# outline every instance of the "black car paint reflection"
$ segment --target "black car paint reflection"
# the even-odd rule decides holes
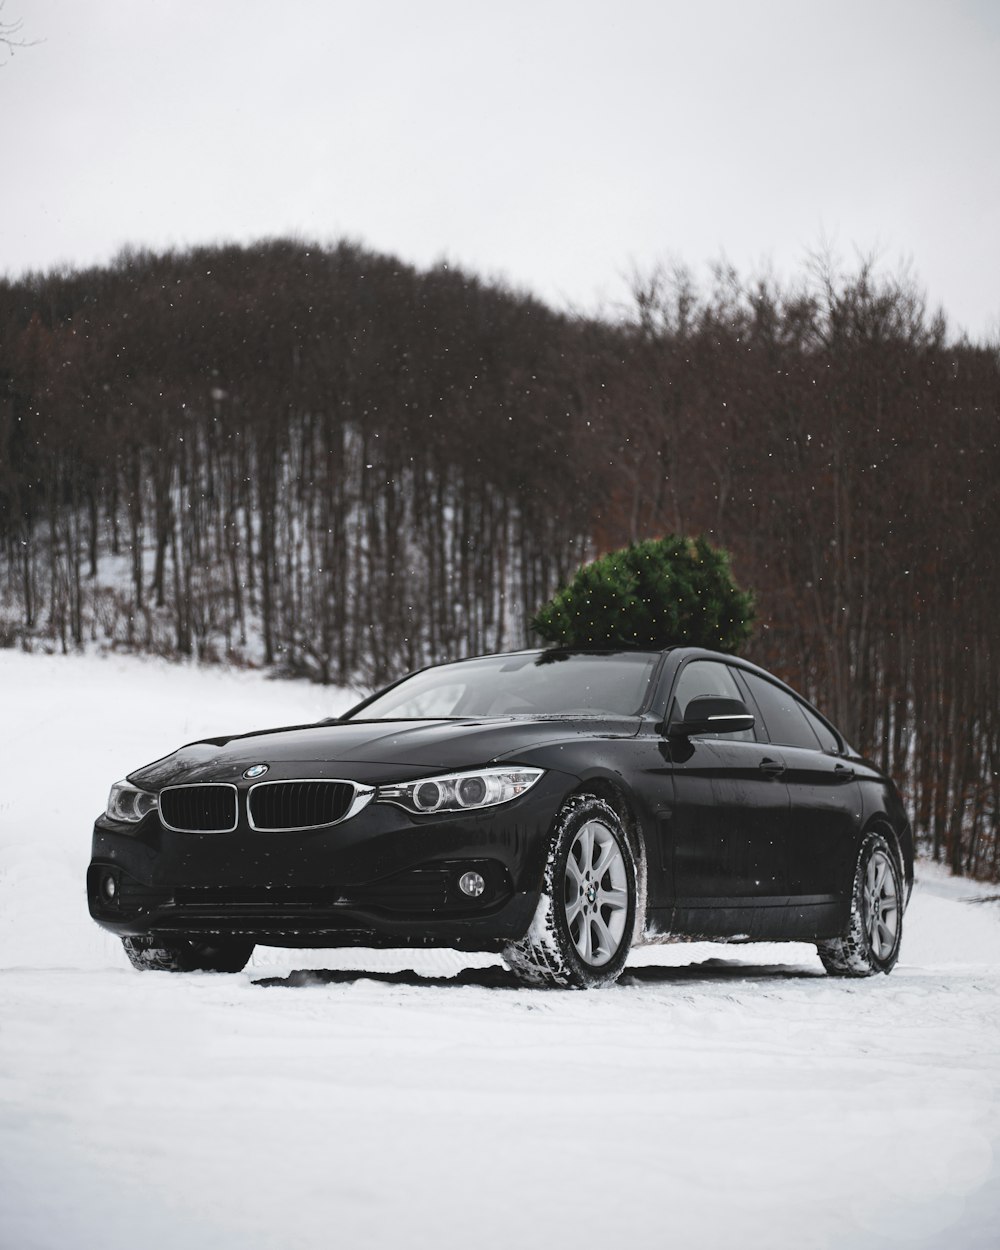
[[[745,660],[679,646],[662,652],[523,652],[435,667],[396,683],[335,721],[194,742],[128,776],[130,785],[154,795],[166,787],[227,783],[238,788],[238,822],[233,832],[176,832],[164,827],[155,810],[134,824],[103,815],[95,823],[87,895],[94,920],[122,937],[166,949],[238,938],[246,945],[441,945],[509,952],[540,927],[547,889],[565,942],[580,922],[565,919],[575,908],[594,913],[588,943],[603,931],[602,902],[634,894],[635,924],[627,942],[686,936],[821,941],[847,934],[858,904],[859,861],[874,836],[890,850],[875,862],[872,879],[891,861],[903,891],[895,921],[887,891],[883,919],[897,929],[912,879],[913,847],[909,825],[895,785],[855,753],[831,724],[789,688]],[[266,764],[268,782],[330,778],[375,788],[376,798],[349,820],[321,828],[258,833],[247,820],[248,772]],[[447,774],[489,769],[542,770],[528,790],[498,805],[469,811],[415,812],[382,800],[380,788]],[[683,732],[686,711],[714,700],[721,710],[749,713],[739,730]],[[570,984],[601,983],[585,959],[571,976],[543,968],[537,980]],[[617,883],[597,877],[599,846],[623,859]],[[469,871],[483,879],[482,892],[470,897],[458,885]],[[574,809],[579,829],[559,833]]]

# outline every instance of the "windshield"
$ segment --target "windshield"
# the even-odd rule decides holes
[[[358,719],[426,719],[507,716],[570,715],[635,715],[642,707],[659,652],[582,653],[538,652],[486,657],[439,666],[414,674],[358,710]]]

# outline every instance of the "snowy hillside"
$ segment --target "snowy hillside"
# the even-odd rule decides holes
[[[922,866],[907,918],[900,964],[891,977],[848,983],[826,978],[812,947],[679,945],[636,952],[616,989],[590,995],[516,989],[496,959],[447,953],[257,951],[246,973],[235,976],[137,974],[128,966],[118,943],[90,922],[83,893],[91,824],[113,780],[193,737],[329,716],[355,700],[351,693],[231,672],[123,658],[63,658],[0,653],[0,1250],[231,1250],[361,1248],[676,1247],[680,1250],[889,1250],[995,1250],[1000,1241],[1000,903],[976,901],[991,891]]]

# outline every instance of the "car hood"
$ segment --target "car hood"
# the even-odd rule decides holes
[[[195,742],[128,775],[131,784],[155,791],[169,785],[211,781],[236,782],[253,765],[266,764],[268,780],[296,777],[344,777],[368,783],[410,779],[427,772],[478,767],[504,759],[526,759],[531,749],[582,737],[633,737],[639,730],[636,718],[515,718],[472,720],[396,721],[347,721],[281,728]]]

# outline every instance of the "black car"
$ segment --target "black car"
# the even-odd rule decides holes
[[[88,889],[91,915],[121,937],[132,964],[141,969],[238,971],[258,943],[281,946],[440,946],[498,952],[524,983],[594,988],[615,981],[633,944],[687,937],[734,941],[814,941],[829,973],[859,977],[892,970],[899,953],[903,913],[912,884],[914,841],[894,783],[857,755],[828,721],[789,687],[747,661],[687,646],[658,651],[521,651],[430,667],[402,679],[333,721],[195,742],[131,774],[112,788],[107,810],[95,823]]]

